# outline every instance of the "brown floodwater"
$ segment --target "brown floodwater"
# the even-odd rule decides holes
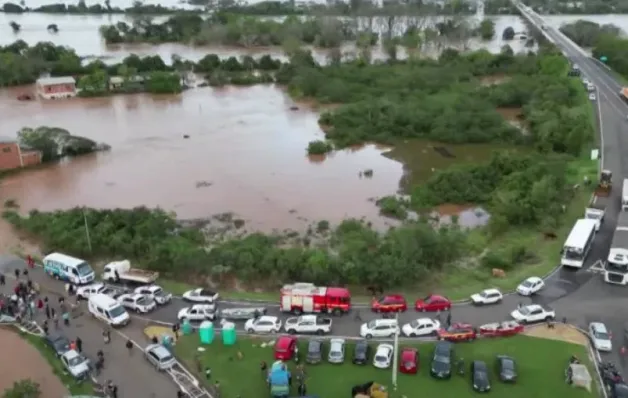
[[[289,110],[295,104],[281,89],[270,86],[257,86],[249,88],[192,89],[178,96],[157,97],[148,95],[117,96],[108,98],[23,102],[15,101],[15,95],[29,88],[22,88],[0,91],[0,111],[4,136],[23,127],[52,126],[68,129],[72,133],[110,144],[112,151],[82,157],[15,174],[0,181],[0,200],[16,199],[24,211],[35,208],[46,210],[83,206],[102,208],[145,206],[159,206],[176,212],[179,218],[200,218],[223,212],[234,212],[248,221],[248,227],[265,230],[303,227],[307,223],[322,220],[337,222],[347,217],[365,217],[381,228],[391,221],[379,216],[372,199],[397,192],[403,172],[402,164],[380,155],[384,149],[372,146],[336,152],[322,159],[311,159],[306,156],[306,148],[309,141],[325,137],[317,122],[318,114],[305,106],[296,111]],[[373,170],[372,178],[360,177],[360,171]]]

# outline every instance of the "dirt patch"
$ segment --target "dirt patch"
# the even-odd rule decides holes
[[[5,358],[11,358],[11,361],[0,361],[0,391],[10,388],[14,382],[25,379],[30,379],[39,384],[42,392],[42,398],[57,398],[69,395],[68,391],[58,378],[53,372],[46,359],[42,357],[38,350],[23,339],[15,332],[0,328],[0,350]]]
[[[510,76],[504,75],[494,75],[492,76],[485,76],[481,78],[480,79],[481,85],[486,86],[501,84],[510,80],[511,78]]]
[[[40,256],[41,253],[37,244],[33,242],[24,234],[18,232],[4,219],[0,218],[0,253],[6,254],[11,253],[18,255],[23,255],[27,254]]]
[[[522,119],[523,110],[520,108],[497,108],[497,112],[503,116],[506,120],[513,122],[520,122]]]
[[[540,325],[529,328],[523,333],[529,336],[562,341],[586,346],[589,342],[588,338],[578,330],[570,326],[558,323],[552,328],[548,328],[547,325]]]

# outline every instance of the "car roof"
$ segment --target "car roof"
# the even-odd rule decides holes
[[[274,316],[265,315],[260,317],[256,320],[261,321],[269,321],[275,323],[278,319],[278,317]]]
[[[70,360],[76,357],[78,357],[81,355],[75,350],[69,350],[62,354],[66,359]]]
[[[542,279],[536,276],[533,276],[529,277],[525,280],[523,281],[536,282],[541,281]]]
[[[294,341],[296,341],[296,337],[290,336],[281,336],[277,341],[276,346],[278,347],[285,348],[289,345]]]
[[[195,304],[190,307],[186,308],[187,309],[200,309],[211,308],[214,306],[211,304]]]
[[[165,358],[166,357],[172,357],[172,355],[163,345],[159,344],[154,344],[147,347],[146,346],[146,351],[150,351],[154,353],[161,359]]]
[[[431,299],[441,299],[447,301],[449,301],[446,297],[438,294],[431,294],[427,296],[427,297]]]
[[[474,362],[473,360],[473,365],[475,368],[486,369],[487,367],[486,363],[484,361],[476,360]]]
[[[331,339],[330,342],[331,345],[341,345],[345,344],[345,340],[344,339],[334,338],[335,339]]]
[[[395,348],[392,345],[388,344],[379,344],[377,348],[377,351],[391,351]]]
[[[497,293],[501,294],[501,293],[498,289],[494,288],[488,288],[490,289],[485,289],[481,292],[486,293]]]
[[[415,320],[420,324],[429,323],[436,323],[431,318],[427,318],[425,317],[423,318],[419,318]]]
[[[401,356],[402,360],[414,359],[417,356],[418,352],[416,348],[408,347],[404,347],[402,350]]]
[[[395,325],[398,323],[397,319],[392,318],[392,319],[381,318],[379,319],[374,319],[376,325],[387,324],[391,325]],[[367,326],[369,322],[367,322]]]
[[[447,352],[451,351],[453,347],[451,343],[449,342],[443,341],[441,341],[437,343],[435,347],[435,352],[443,352],[446,350]]]
[[[405,297],[403,295],[399,294],[386,294],[388,295],[384,295],[383,298],[387,299],[404,300],[405,300]]]
[[[589,324],[591,328],[598,332],[607,333],[607,330],[606,325],[600,322],[593,322]]]
[[[319,349],[322,347],[323,343],[323,341],[314,339],[315,340],[310,340],[308,345],[309,349],[315,349],[313,348]]]
[[[543,307],[541,305],[537,304],[529,304],[524,307],[528,309],[528,310],[543,309]]]

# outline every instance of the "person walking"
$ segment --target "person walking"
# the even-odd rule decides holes
[[[133,343],[129,338],[126,343],[126,347],[129,353],[129,355],[132,355]]]
[[[35,264],[35,262],[32,256],[30,255],[28,255],[27,258],[27,264],[29,268],[33,269]]]
[[[45,310],[46,319],[50,320],[51,318],[51,310],[48,303],[45,304],[44,312]]]
[[[452,320],[451,309],[449,309],[448,314],[446,320],[447,327],[450,327],[451,325]]]
[[[60,329],[59,328],[59,320],[56,314],[55,312],[54,314],[54,309],[52,309],[53,313],[52,314],[52,318],[55,329],[56,330]]]
[[[45,335],[48,335],[48,329],[49,331],[48,324],[47,320],[43,320],[45,321],[42,324],[42,330],[43,330]]]
[[[20,277],[20,273],[19,269],[15,269],[14,271],[15,277],[18,281]]]
[[[82,353],[82,341],[79,336],[76,339],[76,343],[77,351],[80,353]]]
[[[111,398],[118,398],[118,386],[116,385],[112,385],[111,392]]]
[[[110,332],[108,328],[105,328],[102,333],[104,341],[105,344],[109,344],[111,340]]]
[[[0,274],[0,286],[2,286],[6,285],[6,278],[4,274]]]

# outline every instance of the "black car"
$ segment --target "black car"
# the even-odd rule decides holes
[[[60,356],[66,352],[70,350],[70,342],[67,337],[60,333],[54,333],[46,336],[45,339],[46,344],[52,348],[55,352],[57,356]]]
[[[356,343],[354,350],[353,358],[352,363],[359,365],[364,365],[368,363],[370,354],[370,347],[366,340],[361,340]]]
[[[491,387],[490,383],[489,376],[488,368],[485,362],[481,361],[473,361],[471,365],[471,375],[472,379],[473,389],[478,392],[486,392],[490,391]]]
[[[441,379],[450,378],[452,373],[453,359],[453,347],[452,343],[445,341],[441,341],[435,346],[430,372],[433,377]]]
[[[611,391],[610,398],[628,398],[628,385],[624,383],[618,383],[614,385],[613,385],[611,389]]]
[[[322,361],[323,342],[320,340],[311,340],[308,345],[308,349],[306,359],[306,363],[312,364],[316,364]]]
[[[497,370],[499,377],[502,382],[511,383],[515,382],[517,379],[516,363],[514,359],[510,357],[509,356],[497,356]]]

